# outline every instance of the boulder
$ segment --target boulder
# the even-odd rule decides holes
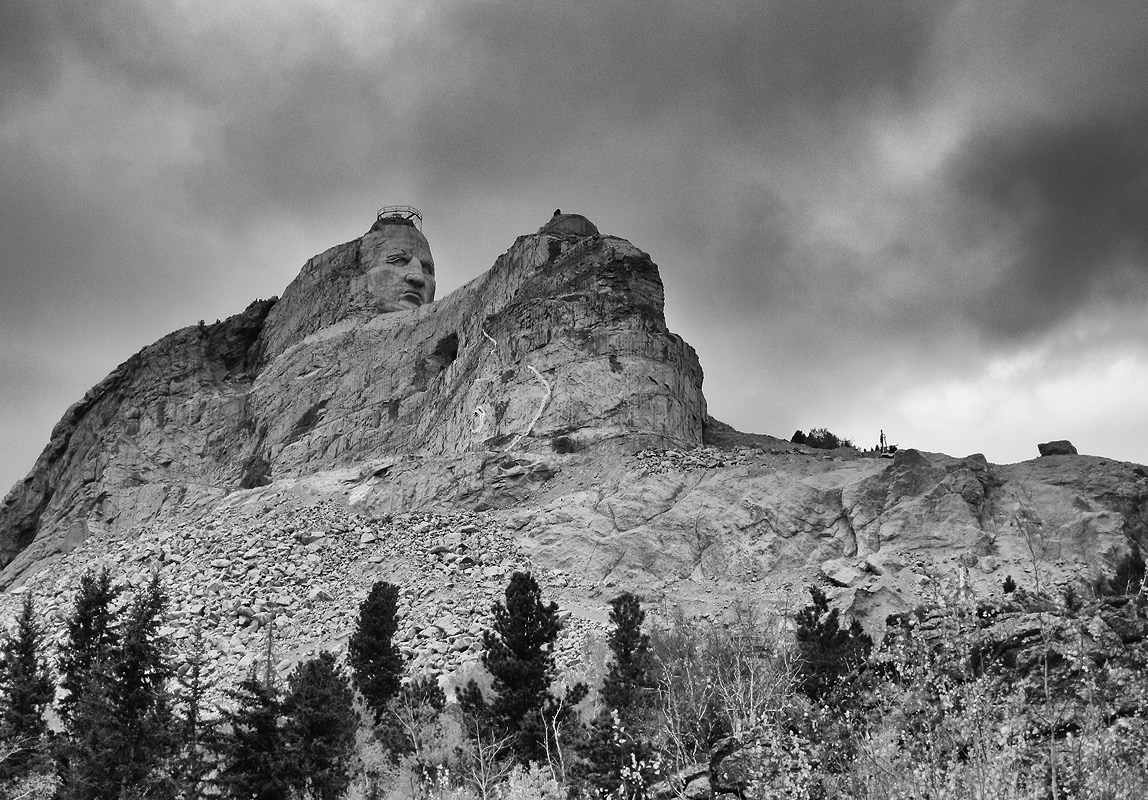
[[[1077,451],[1070,441],[1066,440],[1056,440],[1037,445],[1040,456],[1069,455],[1078,455]]]
[[[838,587],[847,588],[855,587],[865,581],[870,575],[865,571],[854,564],[848,559],[831,559],[821,563],[821,572],[828,580]]]

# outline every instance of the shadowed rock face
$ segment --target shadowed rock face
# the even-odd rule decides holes
[[[217,499],[231,491],[400,454],[459,459],[475,470],[497,453],[634,452],[648,446],[688,447],[700,443],[706,411],[696,353],[664,325],[662,283],[650,257],[624,240],[599,234],[586,218],[563,214],[562,223],[519,238],[489,271],[441,301],[434,302],[433,262],[426,239],[414,227],[380,221],[366,235],[310,259],[279,300],[261,301],[222,323],[178,330],[124,362],[64,415],[29,476],[10,491],[0,510],[0,585],[6,585],[31,564],[70,550],[92,530],[121,530],[168,512]],[[417,506],[443,487],[431,481],[405,493],[399,505]]]

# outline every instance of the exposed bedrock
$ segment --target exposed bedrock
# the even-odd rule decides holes
[[[518,510],[510,519],[527,551],[542,563],[592,582],[639,588],[652,597],[686,583],[744,586],[746,598],[784,585],[823,581],[837,586],[845,603],[874,623],[961,584],[983,594],[998,593],[1006,574],[1029,586],[1039,577],[1046,589],[1069,583],[1094,585],[1114,578],[1148,536],[1148,480],[1138,466],[1084,455],[1058,464],[1040,460],[1005,466],[989,465],[980,454],[962,458],[904,450],[894,460],[814,457],[805,454],[743,450],[736,459],[682,469],[652,469],[654,458],[579,491],[557,492],[533,507]]]
[[[466,454],[632,452],[647,447],[691,447],[701,442],[706,412],[700,367],[693,349],[665,327],[662,282],[650,257],[624,240],[599,234],[592,224],[577,215],[566,215],[534,234],[520,237],[489,271],[439,302],[433,299],[433,264],[426,241],[414,227],[377,223],[366,235],[310,259],[279,301],[261,301],[222,323],[179,330],[132,356],[67,412],[28,477],[11,490],[0,508],[0,584],[6,584],[32,563],[67,551],[92,530],[121,530],[180,508],[190,512],[229,492],[399,454],[460,458],[459,465],[485,463]],[[415,490],[403,500],[416,508],[434,497]],[[432,480],[422,483],[429,493],[442,489]]]
[[[696,603],[718,614],[735,599],[792,609],[811,580],[836,587],[836,600],[867,619],[879,621],[940,591],[936,571],[977,592],[996,592],[1007,574],[1019,584],[1110,581],[1148,545],[1148,472],[1144,467],[1068,452],[1008,466],[905,449],[891,459],[863,458],[854,450],[820,451],[765,436],[743,434],[707,417],[700,365],[691,347],[665,328],[662,283],[650,257],[623,239],[602,235],[584,216],[559,214],[534,234],[519,237],[488,271],[444,299],[434,300],[434,260],[418,229],[381,220],[361,238],[312,257],[278,300],[260,301],[222,323],[178,330],[127,360],[66,413],[28,477],[11,490],[0,509],[0,588],[21,580],[35,568],[63,558],[93,532],[123,533],[154,522],[191,532],[205,514],[221,526],[232,512],[323,500],[378,520],[407,512],[482,514],[482,523],[507,532],[532,563],[601,593],[629,587],[652,601]]]

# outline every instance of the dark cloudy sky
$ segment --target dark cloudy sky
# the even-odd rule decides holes
[[[578,2],[258,0],[204,4],[175,0],[5,0],[0,10],[0,478],[5,489],[27,472],[64,409],[134,351],[176,328],[237,313],[252,299],[279,294],[309,256],[366,232],[379,205],[408,202],[423,210],[444,294],[486,269],[521,234],[535,231],[556,207],[581,213],[652,254],[666,283],[668,321],[701,355],[711,414],[742,429],[787,437],[796,429],[822,425],[870,446],[884,427],[893,443],[959,455],[980,451],[999,463],[1031,458],[1039,441],[1068,437],[1084,452],[1144,463],[1148,453],[1148,2],[976,2]]]

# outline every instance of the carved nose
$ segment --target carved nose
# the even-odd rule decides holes
[[[426,282],[422,267],[421,261],[416,257],[411,259],[408,263],[410,271],[406,274],[405,278],[408,283],[421,288],[425,286]]]

